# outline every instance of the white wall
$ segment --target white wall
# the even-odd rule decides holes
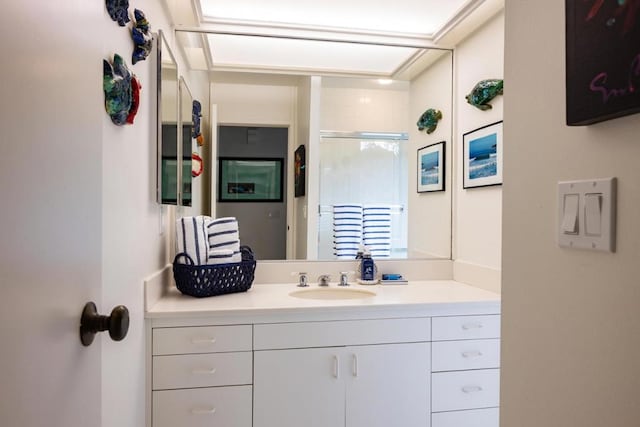
[[[504,13],[501,12],[456,47],[454,59],[455,76],[454,81],[455,116],[454,127],[454,183],[455,187],[454,204],[454,243],[453,258],[459,263],[476,265],[495,270],[501,269],[501,216],[502,186],[462,190],[462,137],[464,133],[503,119],[503,96],[498,96],[492,101],[493,109],[486,111],[482,111],[466,103],[465,98],[478,81],[489,78],[503,78],[504,51]],[[513,142],[505,137],[505,146]],[[505,91],[509,91],[507,82]]]
[[[120,27],[109,19],[105,10],[102,17],[106,24],[103,33],[98,33],[103,45],[101,51],[95,52],[95,58],[108,57],[117,52],[121,54],[142,83],[140,107],[134,125],[118,127],[112,124],[106,113],[102,112],[102,251],[102,311],[108,313],[114,306],[127,302],[131,317],[129,334],[123,343],[103,339],[103,402],[102,425],[106,427],[115,425],[136,427],[144,425],[145,407],[145,338],[144,334],[143,279],[169,262],[171,233],[175,209],[158,205],[155,198],[156,166],[156,132],[155,59],[151,57],[131,67],[131,38],[129,29]],[[144,11],[154,31],[163,29],[178,61],[179,71],[183,75],[186,68],[175,46],[162,3],[152,0],[139,0],[134,6]],[[103,96],[100,89],[101,74],[95,69],[96,89],[89,99],[102,103]],[[193,93],[202,89],[202,84],[184,75]],[[196,212],[185,207],[185,212]]]
[[[638,135],[640,115],[629,116],[586,127],[566,127],[565,122],[565,31],[564,2],[552,0],[508,2],[506,9],[505,94],[505,152],[503,220],[503,249],[501,426],[506,427],[560,427],[571,426],[594,427],[637,427],[640,417],[638,394],[640,375],[638,364],[640,320],[638,270],[640,255],[640,227],[637,220],[640,207],[640,170],[637,165],[640,154]],[[558,181],[610,176],[618,177],[617,251],[613,254],[558,248],[555,235],[557,223],[556,186]]]
[[[349,87],[351,79],[341,79],[337,82],[338,86],[330,84],[336,80],[329,78],[323,78],[320,108],[320,126],[322,130],[353,132],[358,131],[383,132],[407,132],[407,124],[409,97],[406,88],[398,89],[386,88],[382,86],[378,89],[359,87]],[[359,84],[356,79],[353,84]]]
[[[226,125],[278,125],[287,126],[291,125],[295,116],[295,104],[296,90],[295,86],[288,86],[253,84],[219,83],[212,83],[212,102],[218,106],[218,123]]]
[[[452,164],[453,142],[451,138],[453,118],[452,96],[453,84],[452,56],[449,52],[445,54],[421,74],[413,79],[410,86],[409,130],[410,136],[408,210],[409,244],[409,257],[438,257],[447,258],[451,257],[452,195],[457,185],[452,180]],[[417,193],[417,150],[421,148],[445,140],[445,192]],[[434,132],[430,134],[418,130],[416,123],[423,113],[430,108],[441,110],[443,116]]]

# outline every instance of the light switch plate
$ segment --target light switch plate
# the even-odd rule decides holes
[[[604,179],[596,179],[560,182],[558,184],[558,215],[557,234],[559,246],[563,247],[615,252],[616,218],[616,178],[606,178]],[[601,194],[600,235],[590,235],[586,233],[587,215],[586,194]],[[566,218],[565,205],[566,195],[579,195],[578,208],[578,233],[570,234],[563,230],[563,222],[566,226]],[[592,225],[594,218],[590,216],[589,220]]]

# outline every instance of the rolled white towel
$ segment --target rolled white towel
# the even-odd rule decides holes
[[[198,216],[194,217],[184,217],[176,220],[176,239],[177,253],[186,253],[193,261],[195,265],[206,265],[208,260],[208,243],[206,226],[210,218],[203,216]],[[182,262],[187,262],[183,260]]]
[[[213,219],[207,224],[207,237],[209,253],[209,264],[215,264],[237,262],[241,261],[239,233],[238,223],[236,217],[225,217],[221,218]],[[225,254],[218,251],[232,251],[231,257],[225,257]]]
[[[211,265],[224,264],[233,263],[237,263],[241,262],[241,255],[240,250],[236,252],[230,249],[220,249],[218,250],[210,250],[209,253],[208,264]]]

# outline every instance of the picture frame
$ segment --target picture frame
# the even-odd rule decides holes
[[[220,157],[218,161],[218,202],[283,202],[284,158],[251,158],[229,157]]]
[[[306,149],[304,145],[300,145],[294,152],[294,197],[300,197],[305,196],[306,188]]]
[[[463,188],[467,189],[471,188],[493,186],[502,184],[503,169],[502,165],[503,151],[503,121],[492,123],[466,133],[463,136],[463,169]]]
[[[442,141],[421,148],[417,150],[417,192],[420,193],[445,191],[445,163],[446,155],[445,148],[446,142]]]
[[[635,15],[638,6],[630,2],[606,2],[595,0],[565,0],[566,35],[566,123],[570,126],[583,126],[640,112],[640,91],[636,89],[640,82],[640,23]]]

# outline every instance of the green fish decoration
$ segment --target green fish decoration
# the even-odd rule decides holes
[[[124,125],[127,121],[128,116],[133,104],[132,81],[132,75],[128,69],[123,59],[120,55],[115,53],[112,66],[108,61],[103,60],[103,86],[105,97],[105,108],[113,123],[117,125]]]
[[[441,111],[434,109],[428,109],[422,114],[417,123],[418,129],[420,131],[426,129],[427,134],[430,134],[436,130],[438,123],[438,121],[442,119],[442,115]]]
[[[498,95],[503,95],[503,79],[487,79],[478,82],[469,94],[465,97],[468,103],[484,111],[491,109],[493,107],[488,103],[491,101]]]

